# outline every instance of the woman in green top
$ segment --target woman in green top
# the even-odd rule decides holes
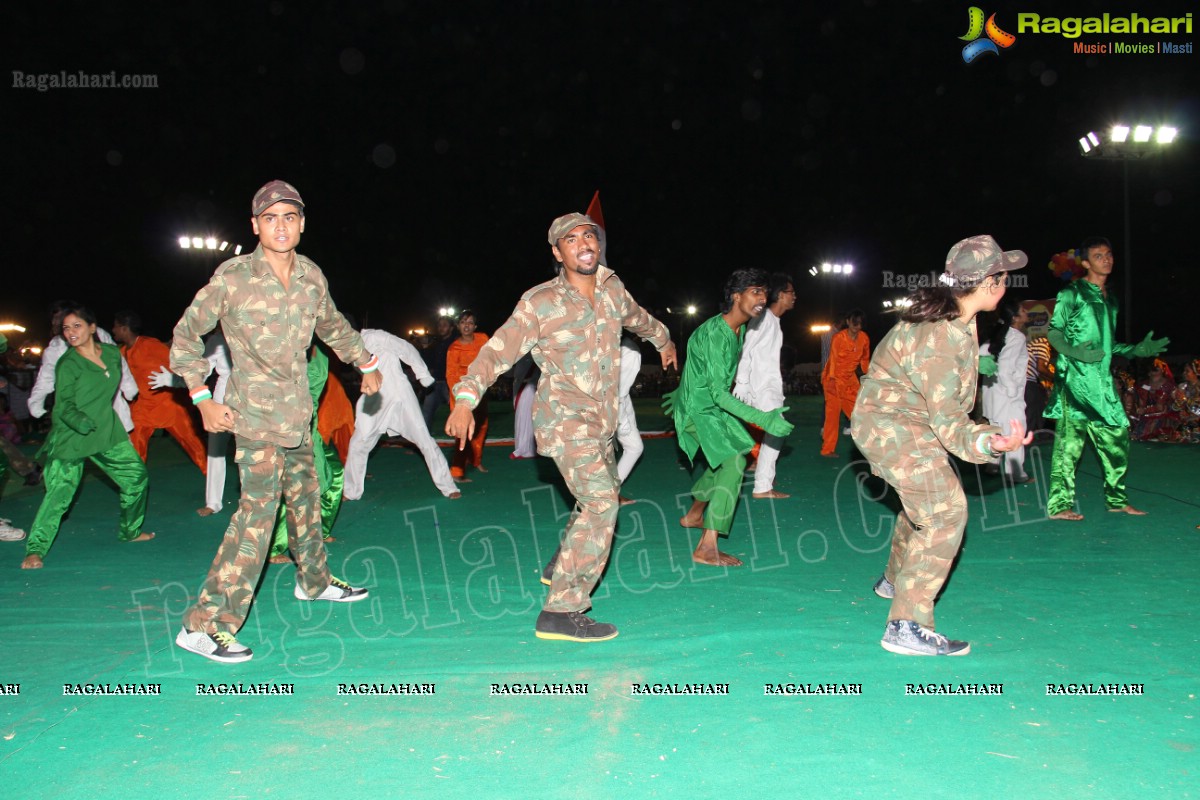
[[[95,316],[86,307],[71,305],[63,319],[63,336],[70,348],[56,364],[55,402],[51,430],[39,455],[45,457],[44,478],[46,493],[29,534],[23,569],[38,569],[56,536],[62,519],[76,494],[82,475],[85,459],[90,459],[119,487],[121,511],[119,538],[123,541],[147,541],[155,534],[140,530],[146,513],[148,477],[145,465],[134,449],[111,404],[121,378],[121,355],[117,347],[99,342],[95,337],[96,327]]]

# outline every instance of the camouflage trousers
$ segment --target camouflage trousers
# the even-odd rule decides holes
[[[1073,509],[1075,505],[1075,473],[1086,442],[1090,440],[1097,453],[1103,469],[1106,506],[1110,509],[1120,509],[1128,504],[1125,482],[1130,450],[1130,433],[1128,427],[1117,427],[1089,421],[1064,408],[1058,421],[1051,461],[1051,471],[1047,510],[1049,516]]]
[[[967,519],[967,503],[959,478],[944,450],[937,455],[918,463],[903,479],[896,479],[891,470],[884,476],[899,495],[903,509],[896,519],[890,556],[884,575],[895,587],[895,595],[888,616],[889,620],[911,620],[934,631],[934,603],[946,580],[960,548]]]
[[[145,464],[127,439],[90,458],[119,488],[121,513],[118,537],[121,541],[129,541],[139,536],[146,516],[148,489],[148,477]],[[46,493],[29,533],[26,549],[27,555],[45,556],[57,535],[62,520],[74,499],[82,479],[85,459],[64,460],[51,458],[46,465],[44,475]]]
[[[312,438],[307,434],[299,447],[288,448],[236,436],[235,461],[238,465],[241,484],[241,498],[207,576],[196,605],[184,614],[184,626],[191,631],[236,633],[244,623],[270,547],[281,497],[286,501],[289,545],[296,560],[298,585],[310,597],[316,597],[330,584],[330,577],[322,535],[320,493],[314,462]]]
[[[555,462],[576,503],[558,553],[544,609],[552,612],[583,611],[590,608],[590,594],[601,576],[608,561],[619,508],[619,487],[613,443],[609,441],[568,442],[561,455],[555,457]]]
[[[342,505],[344,484],[344,468],[332,443],[325,443],[315,435],[313,454],[320,492],[320,511],[323,539],[329,539]],[[289,547],[289,539],[286,510],[287,502],[282,502],[279,509],[270,554],[273,557],[285,554]]]

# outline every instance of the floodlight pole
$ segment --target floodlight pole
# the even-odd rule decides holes
[[[1122,162],[1123,169],[1124,197],[1124,277],[1124,342],[1133,343],[1132,326],[1132,287],[1131,224],[1130,183],[1130,158],[1125,158]]]

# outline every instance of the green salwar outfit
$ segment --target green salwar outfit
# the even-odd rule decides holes
[[[741,420],[761,425],[767,414],[751,407],[734,397],[731,391],[737,371],[745,329],[743,324],[736,334],[720,314],[702,323],[688,340],[686,360],[679,388],[674,394],[673,415],[680,447],[694,464],[697,451],[701,450],[708,465],[691,489],[695,500],[708,503],[704,517],[704,528],[725,534],[729,533],[740,494],[745,464],[745,456],[755,444]]]
[[[1117,303],[1098,286],[1080,278],[1058,293],[1050,328],[1059,331],[1072,346],[1090,344],[1104,353],[1100,361],[1084,362],[1060,352],[1056,361],[1056,377],[1044,416],[1058,421],[1052,457],[1047,513],[1053,515],[1073,509],[1075,502],[1075,472],[1086,442],[1091,440],[1103,467],[1106,505],[1111,509],[1124,508],[1128,503],[1125,482],[1130,449],[1129,421],[1115,390],[1110,370],[1113,355],[1130,357],[1135,346],[1115,342]]]
[[[118,536],[121,541],[131,541],[141,534],[146,513],[148,478],[145,464],[138,455],[112,405],[121,377],[121,356],[117,347],[99,343],[104,368],[96,365],[72,348],[57,362],[55,374],[55,404],[52,415],[52,429],[38,456],[45,458],[44,480],[46,493],[29,533],[26,549],[28,555],[45,556],[57,535],[61,521],[71,504],[81,481],[85,459],[90,459],[116,484],[120,492],[121,515]]]

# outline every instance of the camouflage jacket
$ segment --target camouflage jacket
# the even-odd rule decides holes
[[[967,324],[955,319],[920,323],[898,322],[885,336],[877,348],[861,384],[852,419],[853,438],[878,474],[880,466],[887,473],[907,458],[918,462],[946,451],[970,463],[985,463],[991,459],[982,448],[985,439],[1001,432],[998,426],[975,424],[968,416],[974,405],[977,384],[978,350],[974,320]]]
[[[236,257],[220,265],[207,285],[201,289],[176,326],[170,353],[171,370],[182,377],[190,392],[202,385],[210,369],[202,337],[221,323],[232,367],[225,400],[235,416],[234,432],[239,436],[287,447],[298,446],[311,425],[314,410],[309,388],[307,353],[314,333],[329,345],[341,361],[361,367],[373,362],[359,335],[336,308],[323,273],[310,259],[297,254],[289,287],[285,289],[265,259],[261,245],[252,254]]]
[[[621,329],[627,329],[662,350],[671,342],[667,328],[638,305],[612,270],[599,266],[593,303],[586,300],[561,274],[525,292],[509,319],[496,331],[473,362],[464,378],[453,387],[453,394],[474,408],[488,387],[526,352],[530,352],[541,372],[534,410],[535,436],[540,454],[552,457],[562,455],[569,442],[609,441],[617,429]]]

